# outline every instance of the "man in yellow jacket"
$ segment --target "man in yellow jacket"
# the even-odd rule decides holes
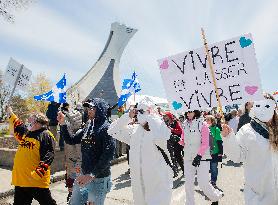
[[[54,149],[55,139],[51,132],[47,128],[48,120],[46,116],[40,113],[32,114],[29,118],[25,126],[22,121],[14,114],[11,107],[7,107],[7,113],[9,117],[11,127],[14,131],[14,137],[18,140],[19,144],[14,160],[14,164],[12,174],[12,183],[15,187],[14,205],[31,205],[33,199],[35,199],[42,205],[56,205],[55,201],[52,197],[49,189],[50,179],[50,165],[54,158]]]

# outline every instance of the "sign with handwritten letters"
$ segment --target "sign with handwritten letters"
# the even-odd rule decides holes
[[[22,65],[13,59],[11,57],[10,60],[7,66],[7,67],[6,71],[4,75],[4,79],[5,83],[10,85],[14,86],[15,83],[18,76],[20,72],[20,69]]]
[[[27,68],[13,59],[11,57],[4,76],[4,79],[5,83],[11,85],[11,87],[17,86],[16,87],[17,89],[24,90],[26,89],[30,81],[32,73],[32,71]]]
[[[263,98],[259,71],[255,54],[255,50],[251,33],[210,45],[209,46],[209,54],[211,57],[218,90],[222,106],[236,104],[240,104],[252,100],[258,100]],[[216,94],[210,69],[207,56],[204,47],[197,49],[188,51],[175,55],[158,60],[159,67],[164,86],[168,100],[172,109],[182,112],[189,110],[218,107]]]
[[[24,65],[21,73],[19,76],[18,80],[17,85],[16,85],[18,89],[25,90],[27,87],[31,79],[32,71],[27,68]]]

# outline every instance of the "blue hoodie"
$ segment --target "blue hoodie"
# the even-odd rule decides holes
[[[102,178],[111,175],[110,166],[110,162],[113,158],[115,147],[114,141],[110,135],[108,135],[107,131],[110,125],[107,118],[107,113],[108,105],[103,99],[97,98],[93,98],[92,101],[96,108],[96,110],[94,122],[90,123],[82,129],[78,130],[73,136],[70,136],[66,125],[61,125],[61,132],[63,135],[66,143],[72,145],[81,143],[82,161],[82,170],[83,174],[91,174],[98,178]]]

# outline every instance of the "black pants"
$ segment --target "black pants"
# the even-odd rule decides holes
[[[167,142],[167,147],[170,154],[171,159],[172,163],[172,168],[175,176],[178,172],[178,165],[180,166],[183,172],[184,172],[184,167],[183,158],[182,154],[183,148],[178,142],[173,139],[175,138],[170,138]]]
[[[14,205],[31,205],[33,199],[37,200],[38,201],[40,205],[57,205],[56,202],[52,197],[49,189],[47,188],[42,188],[24,187],[20,187],[16,186],[15,188],[14,201]]]
[[[127,157],[128,165],[129,163],[129,159],[130,153],[129,155],[130,147],[129,145],[126,145],[126,149]]]
[[[183,154],[182,156],[183,150],[183,146],[178,143],[175,143],[174,146],[174,156],[177,162],[181,168],[181,169],[184,174],[184,167]]]

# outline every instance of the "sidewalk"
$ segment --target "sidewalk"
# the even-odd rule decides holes
[[[231,163],[224,160],[223,164],[223,168],[220,167],[219,173],[218,186],[224,191],[225,195],[219,202],[219,204],[224,205],[244,205],[244,196],[242,190],[244,183],[244,172],[242,166],[235,166]],[[111,192],[108,193],[105,203],[105,205],[134,205],[133,200],[133,196],[131,184],[131,180],[130,176],[127,172],[129,167],[127,162],[123,162],[116,165],[112,166],[111,170],[113,186]],[[174,186],[172,194],[172,201],[171,205],[184,205],[185,199],[186,197],[184,184],[185,178],[179,175],[174,181]],[[56,201],[58,205],[66,205],[66,199],[68,192],[65,186],[65,181],[63,180],[51,184],[50,188],[52,196]],[[200,189],[199,186],[195,186],[195,201],[197,205],[210,205],[211,201],[208,200]],[[9,205],[13,204],[13,195],[2,199],[0,197],[0,205]],[[39,205],[37,201],[34,199],[32,205]]]
[[[0,168],[0,198],[6,197],[13,194],[14,192],[14,186],[11,185],[12,175],[10,170],[2,168]]]
[[[0,199],[3,198],[13,195],[14,191],[14,186],[11,185],[12,177],[12,171],[4,168],[0,168]],[[51,183],[54,183],[63,180],[65,177],[65,171],[55,172],[51,177]],[[126,156],[125,156],[112,160],[111,164],[113,165],[117,164],[126,160]]]

